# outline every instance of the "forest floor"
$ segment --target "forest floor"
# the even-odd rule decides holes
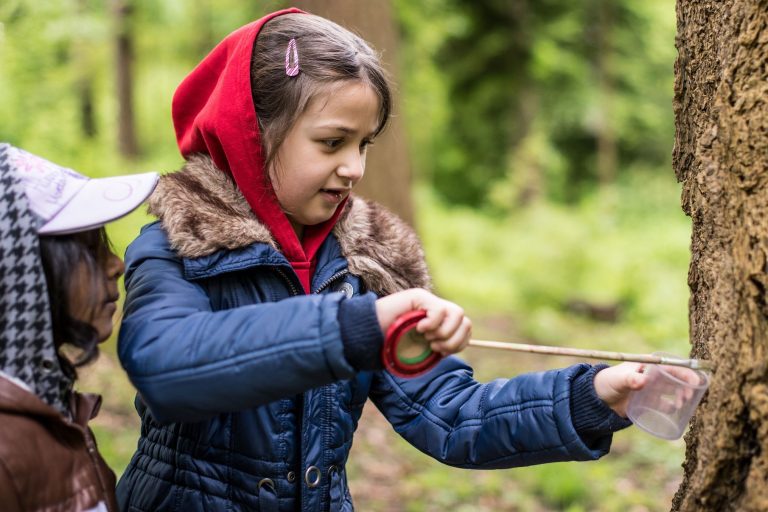
[[[582,463],[561,463],[506,470],[475,471],[453,468],[437,463],[411,447],[397,435],[376,408],[368,403],[361,419],[348,465],[349,484],[357,510],[383,512],[440,511],[451,509],[455,512],[521,511],[526,512],[562,511],[625,511],[636,512],[667,511],[681,479],[684,444],[682,440],[670,442],[654,438],[633,427],[615,434],[611,453],[599,461]],[[113,347],[107,346],[99,361],[81,372],[80,389],[104,394],[104,404],[99,415],[92,423],[101,450],[108,462],[119,475],[127,464],[136,445],[139,423],[133,407],[134,390],[116,361]],[[573,364],[573,360],[471,348],[462,354],[475,368],[477,378],[482,381]],[[482,332],[482,337],[504,339],[514,328],[505,317],[475,319],[475,333]]]

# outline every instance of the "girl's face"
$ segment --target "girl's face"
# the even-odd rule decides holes
[[[314,98],[288,132],[276,155],[275,163],[268,172],[278,200],[298,235],[302,236],[304,226],[319,224],[331,218],[339,205],[348,195],[364,174],[367,147],[371,142],[379,123],[379,99],[372,87],[360,82],[350,82],[337,88],[332,88]]]
[[[118,279],[125,271],[124,262],[109,249],[102,264],[100,275],[91,275],[90,267],[83,263],[75,269],[68,297],[71,305],[71,314],[75,319],[93,326],[97,333],[99,343],[109,338],[113,330],[113,317],[117,307],[116,303],[119,298]],[[94,280],[101,285],[97,287],[99,291],[96,297],[91,296],[93,287],[91,284]]]

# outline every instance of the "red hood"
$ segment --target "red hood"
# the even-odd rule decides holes
[[[280,207],[273,189],[265,173],[258,122],[250,86],[250,64],[253,45],[263,25],[271,19],[282,14],[304,12],[294,7],[272,13],[233,32],[215,47],[180,84],[173,97],[172,114],[179,150],[185,158],[196,153],[209,154],[219,169],[230,174],[255,214],[270,230],[298,276],[306,292],[310,292],[310,282],[315,254],[332,229],[344,207],[344,202],[337,209],[333,217],[324,223],[305,228],[302,241],[298,239],[288,219]]]

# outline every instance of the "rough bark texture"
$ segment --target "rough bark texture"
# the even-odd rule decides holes
[[[413,207],[411,197],[411,170],[405,131],[403,125],[397,86],[398,66],[398,48],[399,38],[390,0],[378,0],[374,2],[354,0],[294,0],[291,5],[332,20],[364,38],[382,55],[382,62],[390,76],[393,87],[394,114],[386,131],[378,137],[368,154],[365,177],[356,188],[356,193],[383,204],[412,225],[413,221]]]
[[[768,331],[766,256],[768,252],[768,39],[768,1],[677,0],[679,56],[675,65],[675,88],[676,144],[673,155],[674,169],[683,186],[682,204],[693,225],[689,274],[691,343],[694,356],[711,358],[717,365],[706,400],[701,406],[688,434],[684,479],[673,502],[673,511],[768,511]]]

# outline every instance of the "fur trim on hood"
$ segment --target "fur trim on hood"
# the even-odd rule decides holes
[[[172,246],[181,257],[192,258],[205,256],[222,249],[232,250],[256,243],[265,243],[280,250],[269,230],[256,218],[249,205],[230,177],[219,170],[207,155],[192,155],[182,170],[162,176],[149,202],[149,212],[159,218]],[[368,289],[382,295],[413,287],[431,288],[431,284],[420,241],[410,226],[382,206],[358,197],[350,197],[340,218],[333,230],[348,261],[350,272],[360,277]]]

